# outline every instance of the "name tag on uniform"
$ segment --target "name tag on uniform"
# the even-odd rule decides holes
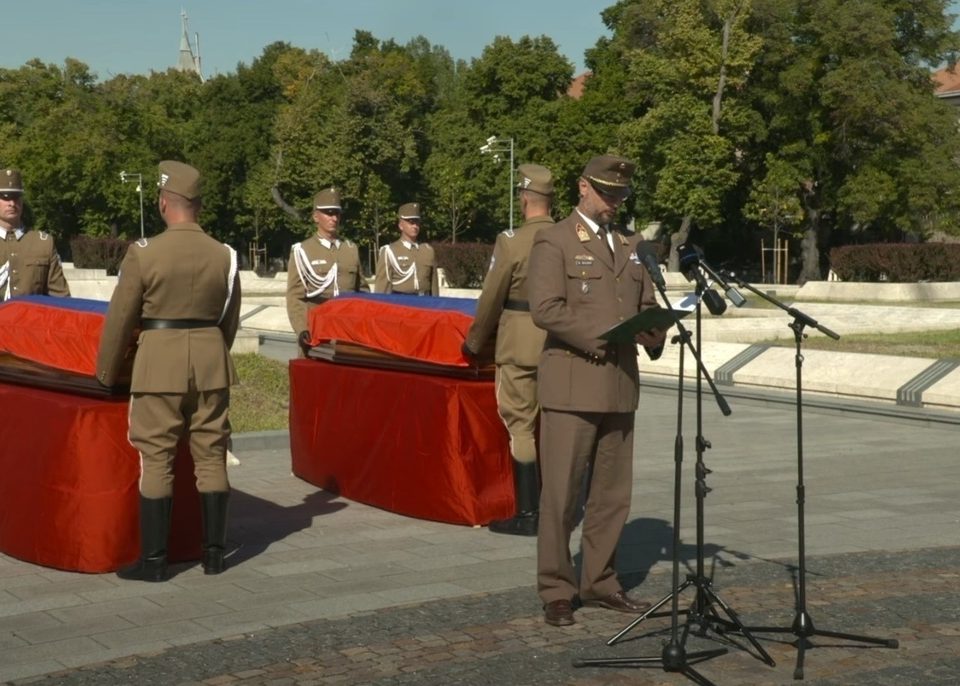
[[[587,254],[581,254],[574,257],[574,261],[575,265],[581,267],[588,266],[592,266],[594,262],[594,256]]]
[[[397,257],[398,261],[409,261],[410,258],[408,256],[404,255],[400,255],[398,256]]]
[[[327,264],[327,261],[323,259],[319,259],[321,260],[315,260],[311,261],[311,264],[316,265],[323,265]]]

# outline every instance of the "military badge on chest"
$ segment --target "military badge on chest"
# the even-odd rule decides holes
[[[588,294],[591,289],[587,280],[587,272],[584,268],[592,267],[594,265],[595,257],[589,254],[579,254],[574,256],[574,265],[578,268],[580,268],[581,278],[582,276],[580,288],[582,294]]]

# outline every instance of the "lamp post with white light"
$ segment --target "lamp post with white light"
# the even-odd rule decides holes
[[[139,193],[140,209],[140,234],[141,238],[144,238],[144,221],[143,200],[142,177],[141,173],[129,173],[121,170],[120,177],[122,182],[125,183],[129,181],[136,181],[137,185],[136,189]]]
[[[514,213],[513,208],[514,186],[514,140],[512,137],[508,138],[503,138],[491,135],[480,149],[480,154],[493,154],[493,160],[498,163],[501,159],[501,153],[509,152],[509,162],[510,166],[509,183],[509,229],[513,230],[513,221]]]

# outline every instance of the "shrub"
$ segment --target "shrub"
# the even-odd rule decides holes
[[[886,280],[891,282],[954,281],[960,279],[960,244],[934,243],[916,244],[870,244],[841,246],[830,250],[830,264],[835,273],[844,281],[873,281]]]
[[[75,267],[86,269],[105,269],[110,276],[118,273],[120,264],[131,241],[108,237],[95,237],[82,235],[74,238],[70,241],[71,250]]]
[[[471,243],[444,243],[434,244],[438,266],[444,270],[449,286],[455,288],[477,288],[481,286],[485,275],[489,268],[490,259],[493,251],[493,245],[473,242]]]

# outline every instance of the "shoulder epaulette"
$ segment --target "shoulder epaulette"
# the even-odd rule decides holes
[[[143,248],[147,247],[148,243],[148,239],[144,237],[136,241],[136,245],[137,245],[142,248]]]
[[[355,244],[349,239],[343,239],[343,242],[349,247],[355,247]]]
[[[505,237],[509,238],[513,238],[516,234],[515,230],[511,228],[512,229],[508,229],[501,232]]]

